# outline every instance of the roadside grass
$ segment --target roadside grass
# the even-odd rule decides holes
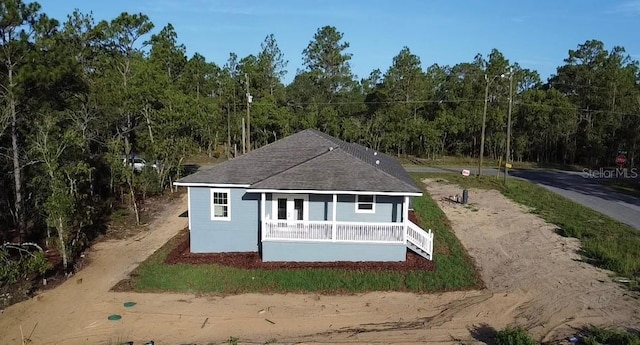
[[[437,167],[464,167],[473,169],[478,167],[478,157],[460,156],[440,156],[436,158],[426,158],[412,157],[407,157],[399,158],[401,164],[406,165],[428,166]],[[521,162],[517,161],[512,163],[512,169],[520,169],[524,170],[529,169],[554,169],[572,171],[582,171],[583,168],[579,166],[566,164],[543,163],[529,162],[523,161]],[[497,169],[500,163],[504,163],[504,161],[501,162],[495,159],[486,158],[482,160],[484,169]]]
[[[343,294],[373,291],[405,291],[421,293],[428,292],[462,290],[481,288],[483,284],[470,257],[452,231],[444,214],[426,192],[423,197],[415,197],[413,206],[423,228],[434,231],[435,239],[434,250],[435,270],[403,272],[393,271],[375,272],[334,269],[310,269],[276,270],[242,269],[213,264],[201,264],[197,265],[183,264],[172,265],[164,263],[166,257],[179,241],[176,237],[163,246],[132,272],[129,279],[118,284],[114,289],[119,290],[132,290],[140,292],[177,292],[230,294],[251,293],[268,293],[311,292],[323,294]]]
[[[602,183],[607,186],[621,193],[637,197],[640,197],[640,179],[603,179]]]
[[[613,328],[606,328],[595,326],[590,326],[583,329],[584,336],[583,343],[589,345],[640,345],[640,334],[638,331],[630,330],[621,330]]]
[[[590,325],[581,328],[574,337],[574,341],[569,340],[569,338],[565,339],[570,343],[577,343],[589,345],[640,345],[640,333],[636,330],[613,328],[608,328]],[[509,326],[504,329],[493,332],[493,339],[496,345],[534,345],[538,343],[527,330],[519,326]],[[550,344],[557,344],[555,341]]]
[[[498,180],[495,176],[469,177],[454,174],[434,173],[420,173],[419,178],[435,178],[459,185],[464,188],[495,189],[514,201],[532,209],[533,213],[537,214],[548,222],[558,226],[558,233],[563,236],[572,237],[581,240],[581,253],[585,260],[597,266],[614,272],[627,278],[638,279],[640,275],[640,233],[628,226],[534,184],[516,179],[509,180],[507,188],[503,185],[502,179]],[[468,196],[473,201],[473,193]]]

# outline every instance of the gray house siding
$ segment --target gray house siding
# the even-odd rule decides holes
[[[243,189],[230,189],[230,220],[211,220],[211,188],[205,187],[189,187],[190,207],[189,214],[191,226],[190,233],[190,239],[191,253],[241,252],[257,252],[259,240],[259,213],[260,207],[259,202],[260,194],[248,193]]]
[[[330,221],[332,216],[332,195],[314,194],[308,194],[309,210],[309,221]],[[267,219],[275,219],[272,215],[273,206],[273,194],[267,192],[266,197],[266,207],[265,212]],[[256,212],[260,212],[259,208]]]
[[[262,243],[262,260],[266,262],[273,261],[323,262],[340,261],[406,261],[406,248],[404,244],[382,244],[360,243],[334,243],[304,242],[287,242],[267,241]]]
[[[355,195],[338,195],[338,202],[336,210],[337,221],[352,222],[402,222],[402,210],[404,198],[395,196],[376,196],[376,200],[375,213],[356,213],[355,208]],[[309,208],[309,221],[332,221],[333,195],[327,194],[308,194]],[[273,199],[272,194],[268,193],[266,196],[266,211],[267,219],[275,219],[272,215]],[[258,208],[257,212],[261,212]]]
[[[332,195],[310,194],[309,197],[309,220],[314,221],[328,221],[332,220]]]
[[[387,196],[376,196],[375,213],[356,213],[355,208],[356,195],[338,195],[337,216],[337,221],[360,222],[402,222],[402,211],[403,197]]]

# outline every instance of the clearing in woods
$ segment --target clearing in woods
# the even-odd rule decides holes
[[[545,340],[562,337],[574,331],[570,328],[588,324],[629,326],[635,328],[639,325],[640,303],[636,295],[612,282],[609,273],[579,260],[577,240],[556,235],[553,227],[496,191],[470,189],[471,206],[464,206],[446,201],[447,196],[459,193],[457,186],[426,180],[426,188],[447,215],[455,232],[476,262],[487,286],[485,290],[424,294],[377,292],[353,295],[325,296],[314,294],[247,294],[228,296],[110,292],[111,288],[151,254],[187,225],[187,219],[179,216],[186,210],[186,196],[168,206],[150,226],[151,230],[132,238],[96,243],[90,252],[91,263],[74,277],[53,290],[44,291],[35,298],[9,307],[0,317],[0,344],[20,344],[22,334],[36,344],[106,344],[128,341],[143,343],[152,339],[166,344],[226,342],[231,336],[239,342],[372,343],[391,343],[418,342],[459,344],[483,340],[487,333],[516,321],[530,330],[537,339]],[[122,315],[121,320],[111,321],[106,318],[112,314]],[[127,309],[123,304],[129,300],[137,303]]]

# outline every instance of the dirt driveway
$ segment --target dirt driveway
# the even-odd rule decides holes
[[[496,192],[471,190],[472,208],[440,202],[457,234],[482,269],[482,275],[487,284],[487,290],[420,295],[405,293],[373,293],[345,296],[322,296],[311,294],[266,295],[248,294],[228,297],[181,294],[145,294],[108,292],[111,287],[188,223],[186,219],[178,216],[186,210],[185,197],[172,205],[150,226],[151,230],[131,239],[97,243],[90,253],[91,264],[74,277],[55,289],[43,293],[31,300],[9,307],[0,317],[0,344],[21,344],[21,330],[27,336],[32,332],[32,344],[116,344],[129,340],[139,344],[153,339],[158,344],[225,343],[230,337],[239,338],[239,343],[409,343],[477,343],[489,327],[500,328],[514,321],[520,322],[540,337],[551,337],[564,333],[567,326],[578,326],[588,323],[638,326],[640,303],[612,282],[605,272],[575,260],[576,241],[557,236],[547,224]],[[436,200],[457,193],[458,188],[429,181],[428,189]],[[106,320],[110,314],[120,314],[123,319],[116,321]],[[137,302],[133,308],[124,308],[123,302]]]

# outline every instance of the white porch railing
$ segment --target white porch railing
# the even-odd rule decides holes
[[[400,243],[404,242],[404,238],[403,233],[404,231],[402,223],[360,223],[347,222],[343,223],[336,223],[336,241],[352,241],[357,242],[368,241],[390,243]]]
[[[332,223],[324,221],[277,221],[269,220],[265,222],[265,228],[263,231],[263,239],[268,240],[332,240]]]
[[[263,240],[293,241],[354,242],[396,243],[411,244],[423,252],[419,254],[433,260],[433,242],[434,236],[430,229],[427,233],[412,222],[408,220],[405,234],[405,223],[371,223],[316,221],[288,221],[264,220]]]
[[[410,221],[408,221],[407,231],[406,236],[406,241],[414,245],[424,252],[428,257],[431,261],[433,258],[433,243],[434,235],[430,228],[428,232],[426,232],[417,225]]]
[[[347,222],[335,222],[335,231],[331,221],[282,221],[266,220],[263,235],[264,240],[336,241],[355,242],[404,243],[404,225],[401,223],[369,223]]]

